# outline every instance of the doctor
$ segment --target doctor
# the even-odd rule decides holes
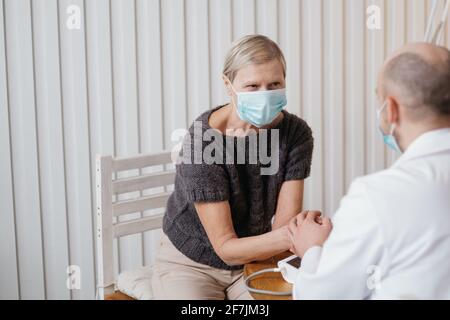
[[[356,179],[331,220],[321,217],[319,212],[302,213],[292,220],[289,227],[293,242],[293,251],[302,258],[302,266],[299,270],[294,287],[294,298],[299,299],[450,299],[450,52],[445,48],[423,43],[409,45],[396,52],[384,65],[379,77],[377,92],[381,106],[377,111],[381,137],[388,146],[403,154],[391,168],[377,173]]]

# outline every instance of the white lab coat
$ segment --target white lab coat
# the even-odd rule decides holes
[[[322,247],[313,247],[306,252],[296,278],[293,295],[295,299],[450,299],[450,128],[425,133],[414,141],[406,151],[391,168],[374,174],[356,179],[351,185],[348,193],[341,201],[340,208],[332,217],[333,229],[328,239]]]

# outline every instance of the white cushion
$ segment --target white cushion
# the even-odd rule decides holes
[[[153,299],[153,295],[151,286],[152,268],[151,266],[145,266],[132,270],[123,272],[118,276],[117,283],[117,289],[122,292],[133,298],[140,300],[149,300]]]

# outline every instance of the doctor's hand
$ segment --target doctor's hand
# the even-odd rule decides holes
[[[292,246],[291,251],[301,258],[309,248],[316,246],[322,246],[327,239],[332,229],[331,219],[325,217],[321,217],[321,213],[318,211],[308,211],[300,214],[290,221],[289,226],[289,231],[291,236]]]

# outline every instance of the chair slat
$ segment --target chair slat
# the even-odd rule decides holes
[[[115,180],[112,184],[113,190],[113,194],[117,194],[130,192],[148,189],[158,187],[170,185],[174,183],[175,175],[175,170],[162,172],[150,174],[127,178],[119,179]]]
[[[115,172],[129,170],[138,169],[146,167],[155,166],[159,165],[172,163],[171,154],[170,150],[162,153],[145,155],[139,155],[134,157],[114,158],[112,166],[112,171]]]
[[[101,297],[104,293],[104,288],[111,286],[114,282],[113,257],[113,226],[112,205],[111,201],[112,197],[112,183],[111,178],[112,174],[111,170],[112,162],[112,156],[97,156],[96,165],[96,178],[97,184],[96,188],[97,202],[97,230],[96,234],[97,244],[97,253],[98,259],[97,268],[98,286],[101,290]]]
[[[152,209],[163,208],[166,206],[169,197],[172,192],[165,192],[154,195],[138,198],[137,199],[118,201],[112,205],[113,215],[118,216],[130,213],[139,212]]]
[[[114,237],[120,237],[133,234],[145,232],[146,231],[158,229],[162,227],[163,214],[160,214],[152,216],[128,221],[119,223],[114,226]]]

